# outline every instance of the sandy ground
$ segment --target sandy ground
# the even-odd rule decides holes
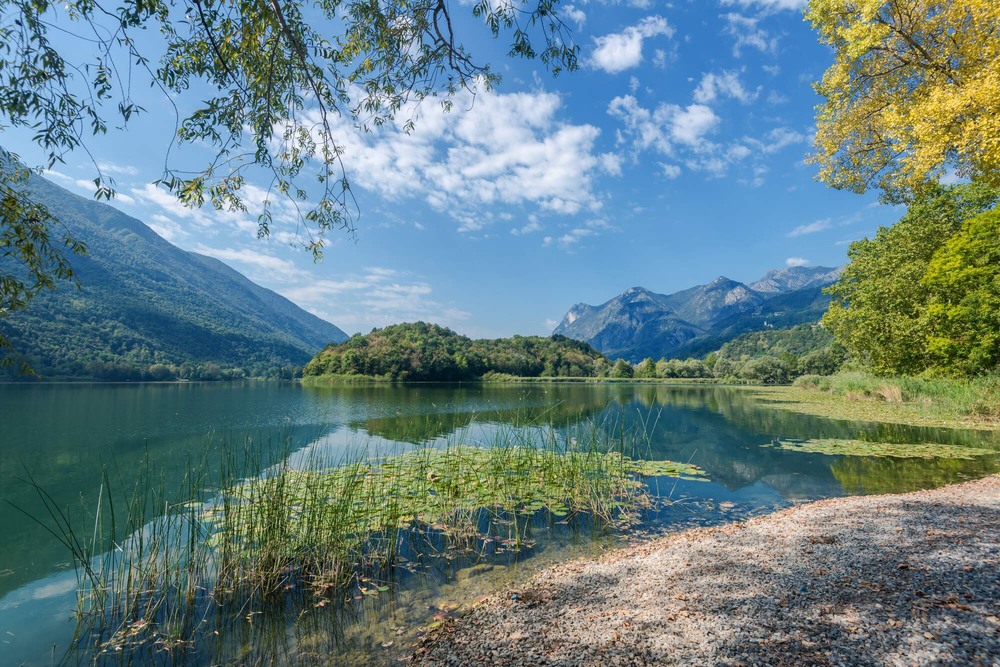
[[[541,572],[522,588],[489,597],[460,618],[433,631],[415,648],[410,665],[975,665],[1000,666],[1000,475],[973,482],[909,494],[835,499],[804,505],[744,523],[684,532],[613,553],[598,561],[574,561]]]

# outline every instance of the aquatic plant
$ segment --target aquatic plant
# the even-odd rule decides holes
[[[998,454],[995,450],[955,445],[928,443],[912,443],[871,442],[860,440],[832,439],[811,439],[801,440],[779,439],[761,446],[798,452],[828,455],[876,458],[891,457],[895,458],[948,459],[963,459],[970,460],[979,457]]]

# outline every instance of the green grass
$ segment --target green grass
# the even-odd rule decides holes
[[[912,425],[991,430],[1000,430],[1000,376],[995,375],[966,380],[907,377],[878,377],[864,372],[845,372],[830,376],[803,376],[791,387],[755,388],[751,389],[768,404],[783,409],[837,419],[886,422]]]

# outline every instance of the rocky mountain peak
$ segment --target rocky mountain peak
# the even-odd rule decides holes
[[[826,267],[789,267],[770,271],[759,280],[747,285],[721,275],[711,282],[669,294],[659,294],[640,286],[633,287],[600,305],[577,304],[570,309],[554,332],[588,342],[611,357],[620,356],[634,360],[648,356],[658,357],[703,353],[744,332],[774,326],[787,326],[818,319],[829,302],[820,289],[836,280],[840,270]]]

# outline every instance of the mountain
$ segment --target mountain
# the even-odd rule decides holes
[[[177,248],[140,221],[106,205],[78,196],[34,175],[27,186],[32,196],[58,218],[74,238],[87,244],[88,254],[69,256],[82,289],[63,283],[38,295],[27,308],[0,321],[16,349],[42,377],[95,377],[103,379],[142,379],[180,376],[194,378],[287,375],[291,366],[302,366],[325,344],[346,340],[347,336],[337,327],[305,311],[273,291],[261,287],[218,260]],[[0,263],[0,271],[17,271],[9,264]]]
[[[722,276],[711,282],[667,295],[658,294],[641,287],[634,287],[599,306],[578,303],[568,311],[553,333],[588,342],[610,358],[621,357],[634,362],[649,357],[683,358],[704,355],[745,332],[775,327],[787,327],[818,320],[828,305],[828,299],[821,290],[836,280],[841,270],[827,267],[791,267],[769,271],[762,278],[747,285]]]
[[[752,290],[759,293],[773,294],[784,293],[814,287],[824,287],[834,282],[839,278],[840,272],[839,268],[832,269],[824,267],[789,267],[769,271],[760,279],[749,284],[748,287]]]

